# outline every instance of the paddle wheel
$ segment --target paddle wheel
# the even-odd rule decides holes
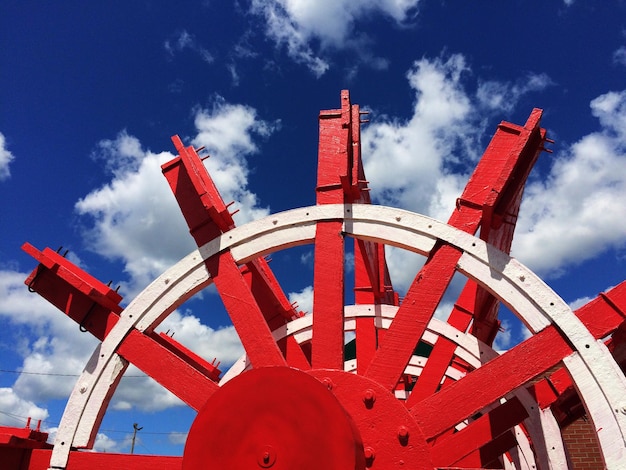
[[[317,205],[274,214],[237,228],[195,149],[172,137],[178,156],[161,167],[199,248],[163,273],[123,309],[120,295],[52,250],[23,246],[39,263],[25,283],[101,340],[72,391],[53,446],[37,431],[0,428],[0,456],[10,470],[149,469],[444,469],[449,468],[556,469],[571,468],[561,428],[585,414],[593,427],[606,469],[624,468],[626,460],[626,380],[623,373],[626,326],[626,281],[574,311],[531,271],[508,255],[526,178],[548,139],[540,124],[542,110],[534,109],[523,126],[502,122],[459,198],[447,223],[395,208],[372,205],[360,155],[360,110],[343,91],[339,109],[320,112]],[[129,364],[136,366],[197,411],[182,457],[90,453],[108,404]],[[155,328],[180,305],[214,283],[247,354],[225,373]],[[313,312],[306,316],[291,305],[264,257],[270,253],[305,244],[314,244]],[[385,259],[385,245],[422,255],[426,260],[401,301],[393,287]],[[532,332],[529,338],[500,355],[491,347],[500,326],[497,314],[502,303]],[[464,276],[464,287],[443,321],[434,317],[454,276]],[[346,305],[346,252],[354,255],[354,305]]]

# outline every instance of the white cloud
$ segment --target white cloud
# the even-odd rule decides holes
[[[94,452],[100,452],[113,453],[122,451],[122,449],[127,448],[130,444],[130,436],[128,436],[124,439],[122,441],[116,440],[104,433],[97,433],[95,442],[93,448]]]
[[[457,54],[432,60],[424,58],[416,62],[406,76],[416,95],[412,115],[404,120],[384,116],[372,118],[372,122],[362,133],[365,171],[377,203],[401,207],[446,221],[454,206],[454,201],[461,193],[482,146],[479,141],[485,130],[484,123],[475,117],[486,113],[500,112],[504,102],[515,104],[523,94],[543,90],[553,82],[543,74],[530,74],[524,82],[512,83],[478,81],[476,92],[472,93],[467,83],[472,73],[463,56]],[[596,256],[610,248],[622,248],[626,239],[626,221],[617,202],[626,197],[626,174],[623,170],[626,164],[626,91],[605,93],[591,103],[592,114],[600,120],[601,130],[585,136],[556,157],[550,174],[543,181],[534,181],[527,186],[514,243],[514,255],[542,275],[555,274],[565,267]],[[396,255],[390,249],[388,259],[394,285],[401,291],[406,288],[420,264],[419,256],[412,261]]]
[[[599,119],[602,130],[588,134],[555,157],[549,176],[543,181],[536,181],[527,186],[513,246],[514,254],[533,269],[544,275],[557,275],[565,266],[578,263],[594,257],[611,248],[620,249],[626,244],[626,220],[619,202],[626,199],[626,90],[621,92],[609,92],[591,101],[592,114]]]
[[[91,250],[110,259],[122,260],[131,279],[124,289],[134,294],[168,267],[188,253],[194,246],[179,208],[159,166],[175,156],[168,152],[155,153],[144,149],[138,139],[123,131],[113,140],[102,141],[99,145],[99,157],[104,159],[113,176],[111,183],[92,192],[77,202],[76,209],[81,216],[91,218],[93,225],[85,231],[86,242]],[[229,104],[219,97],[211,109],[197,109],[195,120],[197,134],[191,141],[196,147],[204,146],[212,156],[204,162],[227,204],[234,200],[239,211],[234,218],[238,224],[266,215],[268,210],[258,206],[256,195],[248,190],[248,167],[246,158],[259,150],[252,137],[267,138],[279,125],[259,120],[254,109],[245,106]]]
[[[35,422],[38,420],[44,420],[48,418],[49,414],[47,410],[38,406],[34,403],[19,396],[13,389],[6,387],[0,387],[0,409],[2,412],[0,415],[0,425],[16,427],[22,427],[26,426],[26,418],[31,417]]]
[[[0,316],[5,318],[20,338],[21,345],[18,351],[23,357],[22,370],[36,374],[21,374],[13,386],[13,391],[22,399],[37,402],[44,402],[49,399],[64,398],[68,396],[74,385],[77,376],[82,370],[97,343],[96,339],[89,334],[80,334],[78,325],[38,295],[29,292],[24,283],[27,273],[0,270]]]
[[[626,46],[622,46],[614,52],[613,56],[613,60],[615,64],[623,65],[626,66]]]
[[[313,286],[308,286],[297,292],[292,292],[288,294],[288,298],[291,303],[296,303],[296,309],[303,312],[308,313],[313,313]]]
[[[324,74],[331,65],[322,57],[325,49],[350,47],[357,51],[368,42],[367,37],[357,32],[355,26],[359,21],[379,15],[386,17],[399,24],[403,24],[416,14],[419,0],[368,0],[356,2],[349,0],[324,0],[320,1],[304,0],[252,0],[252,12],[263,17],[266,22],[266,34],[280,47],[285,47],[289,56],[298,63],[305,65],[318,77]],[[381,65],[378,58],[372,62],[377,67]]]
[[[14,160],[13,154],[7,149],[5,136],[0,132],[0,181],[8,179],[10,176],[10,171],[9,167],[10,163]]]
[[[416,62],[406,76],[416,95],[412,115],[407,121],[383,116],[374,120],[362,132],[365,171],[377,202],[400,207],[429,215],[432,207],[441,205],[441,198],[447,191],[458,197],[458,186],[462,187],[462,181],[457,181],[455,175],[445,169],[446,164],[460,159],[459,151],[471,147],[478,134],[471,124],[472,101],[461,85],[461,75],[469,71],[463,56],[456,54],[445,59],[439,58],[432,61],[424,58]],[[438,191],[437,186],[441,180],[448,190]]]
[[[514,109],[521,97],[530,92],[540,91],[553,84],[552,80],[545,74],[534,74],[530,73],[525,78],[518,80],[513,84],[505,82],[491,80],[480,82],[476,96],[480,105],[491,110],[496,110],[500,112],[509,112]]]
[[[224,370],[235,362],[244,352],[238,336],[233,326],[227,326],[214,329],[201,323],[200,319],[189,312],[183,314],[176,310],[167,317],[159,327],[159,331],[169,331],[175,335],[174,339],[193,351],[200,356],[210,362],[216,359],[221,362],[220,368]]]
[[[168,441],[172,444],[176,445],[185,444],[187,437],[188,433],[176,432],[171,432],[168,436]]]
[[[211,63],[215,60],[208,50],[200,45],[194,36],[187,31],[183,30],[172,37],[172,38],[165,41],[164,46],[165,50],[172,56],[187,49],[188,49],[198,54],[204,62]]]
[[[500,329],[496,335],[493,345],[493,349],[497,351],[503,351],[507,350],[514,345],[512,326],[510,322],[506,320],[502,321]]]
[[[568,304],[570,308],[574,311],[588,303],[593,300],[593,298],[588,296],[578,298]]]

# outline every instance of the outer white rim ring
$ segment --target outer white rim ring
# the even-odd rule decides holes
[[[111,387],[115,387],[125,367],[115,352],[132,327],[144,331],[153,328],[178,306],[211,282],[204,266],[204,260],[228,248],[237,262],[241,263],[277,250],[308,243],[314,241],[316,225],[318,221],[343,219],[343,232],[358,238],[372,240],[427,255],[438,238],[464,251],[457,265],[457,269],[490,291],[512,310],[534,334],[553,323],[576,349],[571,360],[564,361],[598,432],[599,443],[608,468],[618,468],[625,459],[626,416],[620,414],[626,395],[626,380],[603,343],[596,341],[565,303],[530,270],[514,259],[479,239],[446,224],[412,212],[382,206],[349,204],[312,206],[279,213],[231,230],[194,251],[160,276],[133,300],[92,358],[89,371],[83,372],[71,395],[58,432],[50,466],[64,468],[68,459],[70,446],[86,447],[95,435],[98,418],[107,405]]]

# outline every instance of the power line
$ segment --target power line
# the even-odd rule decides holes
[[[27,375],[46,376],[69,377],[80,377],[80,374],[72,374],[50,373],[43,372],[25,371],[0,369],[0,373],[21,374]],[[146,375],[126,375],[126,374],[122,377],[129,378],[139,378],[146,377]]]
[[[28,417],[18,415],[8,412],[0,410],[0,414],[2,414],[12,418],[26,423],[28,419]],[[146,431],[141,433],[142,435],[146,434],[153,435],[159,435],[182,434],[186,434],[186,432],[179,431],[159,432],[154,432]],[[108,429],[99,429],[98,432],[107,433],[127,434],[131,434],[131,432],[127,431]],[[58,426],[60,423],[42,419],[41,422],[53,426]]]

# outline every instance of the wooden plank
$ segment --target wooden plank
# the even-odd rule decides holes
[[[431,439],[448,429],[473,415],[521,386],[530,382],[549,371],[572,352],[571,346],[560,335],[554,327],[547,327],[539,333],[498,357],[432,396],[413,406],[409,411],[419,424],[427,439]]]
[[[316,240],[314,260],[313,329],[311,364],[313,368],[327,368],[343,370],[344,356],[344,238],[342,234],[342,221],[318,222],[316,233]]]
[[[153,339],[143,334],[137,330],[133,329],[118,349],[119,354],[163,386],[195,410],[199,411],[213,393],[220,387],[187,361],[184,354],[177,355]]]
[[[232,254],[228,251],[209,258],[205,262],[235,329],[250,360],[254,367],[286,365],[285,360],[250,289],[234,260]]]
[[[433,463],[437,466],[451,466],[474,451],[487,444],[520,423],[528,417],[526,410],[519,400],[513,398],[475,420],[461,430],[442,440],[438,440],[436,445],[431,449],[431,456]]]
[[[366,377],[373,379],[389,390],[394,390],[419,341],[443,296],[455,272],[455,266],[462,253],[459,250],[448,245],[438,244],[433,250],[430,261],[424,266],[409,289],[374,358],[366,371]]]

